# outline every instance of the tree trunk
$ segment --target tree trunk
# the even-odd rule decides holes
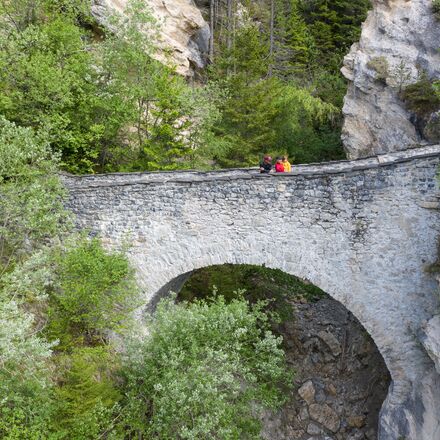
[[[215,20],[215,1],[217,0],[210,0],[210,36],[209,53],[209,57],[211,62],[215,61],[214,60],[214,40]]]
[[[233,28],[233,3],[232,5],[233,0],[227,0],[227,31],[228,29],[227,38],[227,48],[229,52],[232,48]]]
[[[271,0],[270,22],[270,40],[269,67],[269,77],[271,77],[273,73],[273,69],[274,43],[274,33],[275,11],[275,0]]]

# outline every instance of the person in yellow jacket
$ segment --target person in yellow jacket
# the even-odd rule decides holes
[[[290,162],[288,160],[288,156],[286,155],[285,154],[282,158],[282,163],[284,166],[284,172],[291,172],[292,168]]]

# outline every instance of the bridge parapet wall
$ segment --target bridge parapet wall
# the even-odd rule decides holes
[[[93,175],[64,175],[63,177],[68,187],[74,187],[112,185],[132,185],[136,183],[179,182],[193,182],[205,180],[224,180],[248,178],[269,177],[266,175],[260,176],[257,168],[237,168],[235,169],[225,169],[207,172],[192,170],[124,173],[113,173]],[[440,144],[426,147],[380,155],[352,161],[345,160],[310,164],[295,165],[291,173],[270,174],[270,177],[283,178],[291,178],[297,176],[309,176],[325,174],[336,174],[362,170],[373,169],[402,162],[411,161],[417,158],[432,157],[440,154]]]

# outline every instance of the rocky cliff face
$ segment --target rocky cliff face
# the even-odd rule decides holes
[[[181,75],[192,76],[194,72],[205,67],[207,61],[210,31],[208,25],[203,18],[201,13],[192,0],[144,0],[161,25],[159,46],[171,54],[171,60]],[[92,13],[99,24],[105,25],[107,17],[112,10],[123,12],[129,0],[92,0]]]
[[[350,54],[346,56],[342,72],[350,81],[343,111],[345,118],[343,133],[343,139],[346,150],[350,158],[355,158],[405,149],[426,141],[436,141],[421,130],[415,115],[408,111],[399,97],[400,92],[407,84],[416,82],[420,74],[424,72],[431,78],[440,78],[440,22],[434,17],[431,0],[372,0],[373,8],[364,24],[360,42],[352,47]]]

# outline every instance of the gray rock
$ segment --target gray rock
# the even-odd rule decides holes
[[[343,142],[349,157],[356,158],[393,151],[403,150],[418,144],[422,141],[422,134],[414,122],[413,116],[405,107],[399,96],[400,89],[411,82],[415,82],[422,71],[426,72],[430,78],[438,78],[440,74],[440,55],[438,51],[440,39],[440,22],[433,16],[431,1],[423,0],[372,0],[373,8],[363,26],[360,43],[352,46],[350,54],[346,56],[342,72],[350,82],[343,109],[345,120],[343,130]],[[386,72],[381,72],[380,79],[374,67],[376,60],[385,60],[387,67]],[[434,135],[429,141],[435,141]]]
[[[323,431],[320,427],[313,423],[310,423],[307,427],[307,433],[311,435],[318,435],[323,433]]]
[[[333,397],[337,395],[337,390],[333,383],[331,383],[326,386],[325,391],[326,391],[328,395],[333,396]]]
[[[164,51],[168,54],[178,73],[187,76],[192,76],[195,69],[201,69],[206,66],[208,57],[210,34],[209,26],[205,21],[199,9],[191,0],[145,0],[145,2],[160,25],[159,37],[156,42],[160,50],[157,58],[165,63]],[[92,0],[92,14],[97,22],[104,27],[108,26],[109,16],[114,10],[122,14],[129,0]]]
[[[306,382],[299,388],[298,393],[303,400],[309,404],[313,403],[314,402],[315,394],[316,391],[312,381],[310,380]]]
[[[340,420],[338,415],[329,405],[325,404],[313,404],[309,406],[309,413],[311,418],[322,425],[326,428],[335,433],[339,430],[340,424]]]
[[[347,418],[347,420],[348,426],[356,428],[361,428],[365,425],[366,421],[366,417],[362,415],[357,415],[359,416],[351,416]]]
[[[340,355],[342,351],[341,345],[336,337],[331,333],[327,331],[319,331],[318,336],[330,349],[333,355],[336,356]]]
[[[440,315],[436,315],[425,324],[422,329],[422,334],[421,341],[431,359],[432,359],[435,365],[437,371],[440,375]]]
[[[375,430],[373,429],[371,429],[366,432],[366,436],[368,440],[376,440],[377,438],[377,434]]]
[[[327,436],[319,436],[317,437],[311,437],[306,440],[335,440],[331,437]]]
[[[309,416],[307,408],[304,406],[305,407],[301,407],[300,412],[299,411],[298,417],[300,421],[304,421],[308,419]]]

